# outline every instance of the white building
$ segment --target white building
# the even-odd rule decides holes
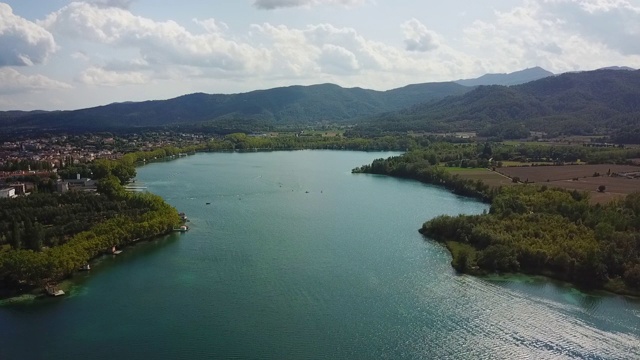
[[[0,190],[0,198],[12,198],[16,197],[15,190],[15,188],[3,188],[1,189]]]

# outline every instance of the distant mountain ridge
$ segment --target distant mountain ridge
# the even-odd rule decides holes
[[[41,112],[0,112],[0,124],[32,129],[51,130],[71,129],[91,131],[199,123],[207,122],[215,126],[219,125],[230,130],[242,130],[242,126],[238,127],[234,123],[256,126],[303,124],[322,122],[343,123],[385,112],[391,112],[420,103],[438,100],[450,96],[463,94],[472,89],[450,82],[407,85],[401,88],[385,91],[379,91],[356,88],[345,88],[332,84],[324,84],[308,86],[290,86],[230,95],[195,93],[167,100],[117,103],[91,108],[69,111]]]
[[[597,70],[617,70],[628,71],[632,71],[639,70],[630,67],[624,66],[612,66],[608,67],[604,67]]]
[[[558,134],[610,134],[626,129],[640,129],[640,71],[597,70],[577,73],[567,73],[515,86],[480,86],[460,96],[453,96],[434,102],[420,104],[393,114],[388,114],[372,118],[366,126],[377,131],[405,131],[412,130],[436,132],[465,131],[477,131],[484,135],[491,136],[515,137],[530,130]]]
[[[483,135],[513,137],[535,131],[557,134],[605,134],[640,131],[640,70],[621,71],[617,70],[601,70],[554,75],[522,84],[509,86],[495,85],[470,87],[451,82],[414,84],[386,91],[378,91],[359,88],[345,88],[332,84],[283,87],[230,95],[195,93],[167,100],[117,103],[72,111],[16,111],[0,112],[0,124],[4,133],[45,132],[132,131],[169,126],[204,130],[219,133],[263,131],[273,129],[297,128],[320,123],[358,125],[355,130],[376,134],[387,132],[425,131],[431,132],[476,131]],[[539,67],[506,75],[513,81],[537,74],[541,76],[549,73]],[[492,76],[487,75],[483,81],[489,81]]]
[[[465,79],[454,81],[458,84],[466,86],[475,86],[498,85],[508,86],[521,84],[537,80],[554,75],[554,74],[540,67],[536,67],[505,74],[486,74],[478,78],[472,79]]]

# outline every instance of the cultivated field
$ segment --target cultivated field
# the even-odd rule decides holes
[[[460,168],[446,168],[452,174],[456,174],[462,178],[467,179],[477,180],[481,180],[488,185],[494,187],[509,185],[514,185],[511,179],[506,176],[490,170],[483,168],[462,169]]]
[[[575,178],[585,178],[592,177],[596,172],[605,177],[609,170],[613,173],[628,172],[635,172],[640,171],[640,167],[624,165],[599,164],[597,165],[575,165],[553,166],[508,167],[496,168],[496,171],[507,176],[512,178],[517,176],[522,181],[526,181],[540,183],[550,181],[567,180],[571,180]]]
[[[620,198],[630,193],[640,191],[640,178],[630,179],[621,177],[607,176],[607,172],[615,173],[636,172],[640,171],[640,167],[623,165],[602,164],[600,165],[575,165],[496,168],[496,170],[505,175],[511,177],[519,177],[521,181],[527,181],[570,190],[586,191],[590,193],[592,203],[606,203],[616,198]],[[607,189],[603,192],[599,192],[598,189],[603,184]],[[592,176],[597,172],[601,175],[596,177]]]

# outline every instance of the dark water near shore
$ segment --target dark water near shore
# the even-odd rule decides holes
[[[560,283],[524,277],[491,280],[454,275],[447,251],[436,243],[425,241],[417,231],[424,220],[442,214],[481,213],[487,205],[453,195],[444,190],[414,182],[376,176],[349,174],[352,168],[392,154],[316,151],[235,154],[200,154],[166,163],[154,163],[138,169],[138,180],[191,218],[191,232],[129,247],[119,256],[101,258],[89,273],[76,275],[70,296],[60,299],[46,299],[0,307],[0,359],[382,359],[640,359],[640,302],[623,297],[586,295]]]

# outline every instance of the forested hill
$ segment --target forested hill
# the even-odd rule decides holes
[[[530,130],[546,132],[552,134],[615,134],[633,132],[640,128],[640,71],[597,70],[588,72],[562,74],[515,86],[481,86],[461,96],[452,96],[436,102],[426,102],[395,113],[372,118],[366,126],[360,127],[360,131],[402,131],[413,130],[438,132],[449,131],[479,131],[482,135],[495,136],[517,136]]]
[[[196,93],[167,100],[139,102],[118,103],[97,107],[72,111],[41,112],[8,112],[0,113],[0,125],[45,130],[108,130],[128,128],[200,123],[205,122],[212,126],[239,128],[244,124],[251,127],[316,123],[323,121],[343,123],[385,112],[396,111],[422,102],[438,100],[451,95],[459,95],[471,90],[467,87],[449,82],[417,84],[383,92],[358,88],[344,88],[331,84],[325,84],[309,86],[291,86],[229,95]]]
[[[554,74],[540,67],[535,67],[506,74],[486,74],[478,78],[459,80],[455,83],[466,86],[497,85],[502,85],[507,86],[521,84],[537,80],[551,76],[555,75]]]

